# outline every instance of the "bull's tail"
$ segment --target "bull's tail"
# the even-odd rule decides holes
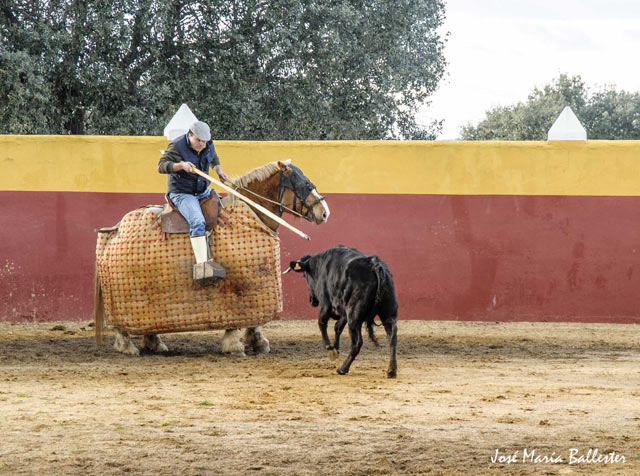
[[[378,310],[382,302],[382,291],[385,283],[383,282],[386,280],[385,276],[385,272],[382,267],[380,258],[376,255],[369,257],[374,268],[377,279],[377,285],[375,299],[375,309]]]
[[[100,277],[98,271],[97,262],[96,264],[94,286],[94,322],[96,343],[97,347],[101,347],[104,343],[104,333],[105,317],[104,304]]]

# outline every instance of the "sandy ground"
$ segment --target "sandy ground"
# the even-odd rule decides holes
[[[164,335],[170,355],[145,355],[135,358],[118,354],[110,347],[96,350],[89,322],[0,324],[0,475],[329,475],[461,474],[496,475],[531,474],[640,475],[640,326],[626,325],[437,322],[405,321],[399,322],[399,371],[397,380],[385,378],[388,359],[381,328],[376,329],[383,347],[376,349],[368,341],[346,377],[338,375],[323,351],[315,321],[268,323],[264,333],[271,340],[272,354],[234,358],[220,354],[221,331]],[[350,347],[345,335],[342,349]],[[495,463],[496,450],[503,460]]]

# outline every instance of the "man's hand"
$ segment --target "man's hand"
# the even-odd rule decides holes
[[[220,181],[224,182],[228,182],[229,181],[229,177],[227,175],[222,169],[220,165],[213,166],[216,173],[217,173],[220,179]]]
[[[219,177],[222,182],[228,182],[229,180],[229,178],[225,172],[221,170],[218,174]]]
[[[193,163],[185,161],[180,162],[176,163],[173,166],[173,172],[185,171],[186,172],[191,173],[195,173],[196,167]]]

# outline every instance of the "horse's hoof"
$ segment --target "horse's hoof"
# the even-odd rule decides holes
[[[266,354],[270,353],[270,347],[268,344],[264,346],[258,346],[254,347],[254,351],[259,354]]]
[[[138,348],[133,344],[128,336],[126,337],[119,333],[116,333],[113,347],[117,351],[124,354],[134,356],[139,356],[140,352]]]
[[[387,374],[387,378],[394,379],[392,378],[396,378],[397,374],[395,370],[393,371],[388,371]]]
[[[269,340],[264,339],[259,341],[253,346],[253,350],[257,353],[261,353],[265,354],[270,353],[270,345],[268,341]]]
[[[222,345],[222,353],[228,355],[240,357],[246,357],[245,351],[245,347],[243,343],[239,339],[231,338],[227,339],[223,338]]]
[[[126,345],[122,346],[114,345],[115,350],[122,353],[126,355],[134,356],[136,357],[140,355],[140,352],[138,348],[133,345]]]
[[[169,351],[167,347],[158,335],[145,335],[142,339],[142,348],[147,350],[153,353],[165,353]]]
[[[336,370],[338,374],[343,375],[347,374],[348,372],[348,370],[344,370],[341,368],[337,368],[337,370]]]
[[[333,361],[337,360],[339,356],[339,352],[335,349],[332,349],[328,351],[328,358],[332,361]]]

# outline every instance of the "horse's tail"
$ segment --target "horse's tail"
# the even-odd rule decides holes
[[[101,286],[101,282],[98,270],[97,262],[96,261],[94,284],[94,322],[96,343],[97,347],[101,347],[104,343],[104,331],[105,317],[103,296]]]

